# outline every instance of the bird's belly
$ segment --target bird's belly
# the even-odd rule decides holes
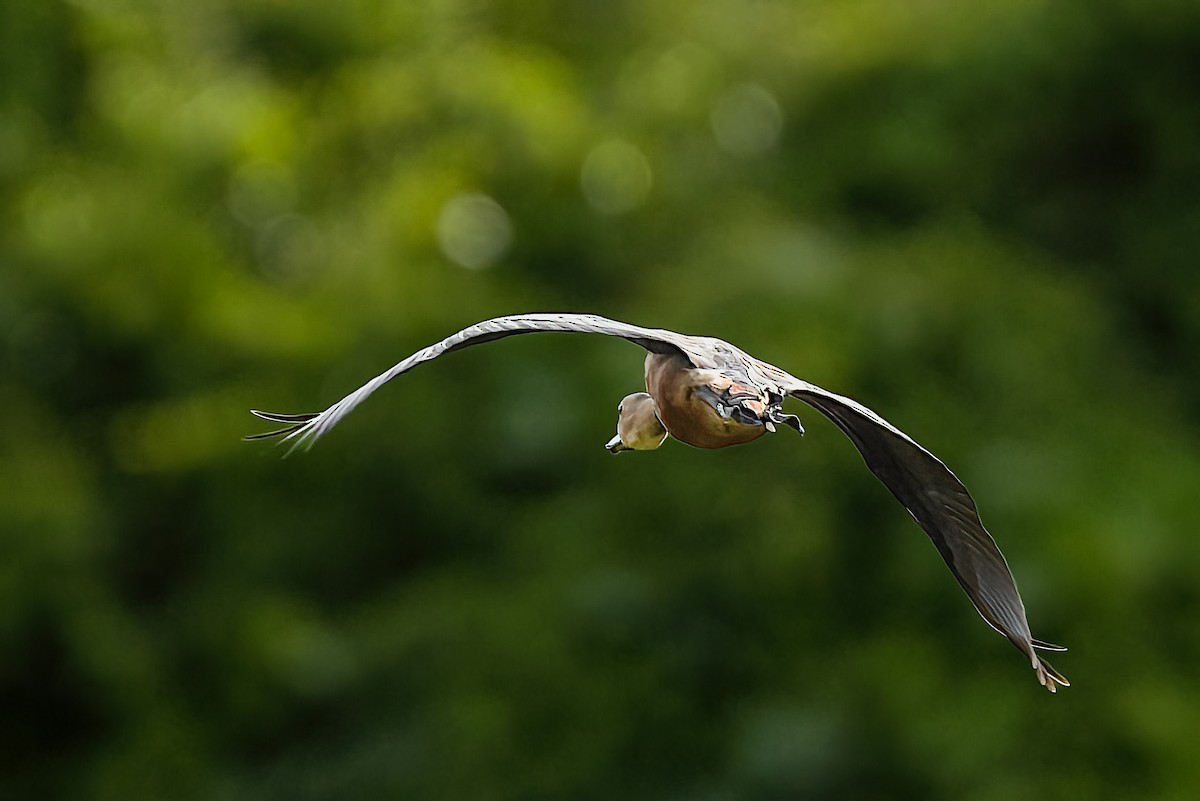
[[[660,406],[658,410],[662,423],[672,437],[695,447],[713,449],[750,442],[767,432],[763,425],[746,425],[729,418],[723,418],[707,404],[698,399],[685,404]]]

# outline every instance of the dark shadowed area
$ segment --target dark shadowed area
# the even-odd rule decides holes
[[[0,3],[0,779],[3,799],[655,799],[1194,799],[1200,791],[1200,511],[1200,6],[1192,0],[665,2],[81,0]],[[411,352],[481,319],[524,311],[575,311],[725,338],[803,378],[866,403],[934,452],[970,487],[1021,588],[1035,636],[1071,647],[1051,660],[1074,684],[1053,697],[1039,687],[1027,660],[981,621],[924,535],[830,422],[796,402],[807,429],[712,453],[670,442],[656,453],[607,454],[619,399],[642,386],[642,350],[619,340],[559,334],[509,338],[427,363],[380,391],[306,454],[239,440],[264,429],[247,411],[316,412]]]

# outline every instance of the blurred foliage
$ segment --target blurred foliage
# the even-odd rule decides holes
[[[1200,658],[1200,413],[1200,8],[1193,0],[672,2],[80,0],[0,4],[0,406],[0,796],[6,798],[429,799],[1090,798],[1196,798]],[[525,337],[455,354],[390,385],[306,456],[237,441],[258,428],[247,408],[319,409],[410,352],[484,317],[532,310],[581,311],[727,338],[797,374],[867,402],[943,457],[972,488],[1022,587],[1035,634],[1073,647],[1054,661],[1076,685],[1050,698],[1015,651],[981,623],[923,536],[830,424],[801,409],[810,432],[709,454],[678,445],[614,459],[604,452],[619,398],[641,384],[641,353],[623,342],[581,337]]]

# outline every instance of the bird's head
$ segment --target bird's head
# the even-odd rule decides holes
[[[604,446],[614,454],[629,450],[653,450],[659,447],[666,438],[667,432],[657,415],[651,396],[643,391],[626,396],[618,406],[617,434]]]

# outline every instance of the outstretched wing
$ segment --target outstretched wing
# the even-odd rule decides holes
[[[947,565],[984,619],[1029,657],[1041,683],[1053,692],[1057,685],[1070,686],[1068,681],[1036,653],[1035,649],[1066,650],[1032,638],[1025,611],[1014,580],[1002,553],[984,526],[968,490],[938,458],[874,412],[856,401],[794,378],[788,393],[819,410],[842,430],[856,446],[870,469],[907,509],[932,540]]]
[[[262,439],[276,437],[294,441],[294,447],[305,445],[309,446],[385,383],[420,364],[431,360],[445,353],[515,335],[538,332],[567,332],[590,333],[619,337],[635,343],[654,353],[683,353],[695,362],[704,352],[698,345],[701,340],[665,330],[640,327],[589,314],[541,313],[500,317],[477,323],[411,355],[365,384],[320,413],[289,415],[252,410],[253,414],[264,419],[285,424],[282,429],[250,436],[245,439]]]

